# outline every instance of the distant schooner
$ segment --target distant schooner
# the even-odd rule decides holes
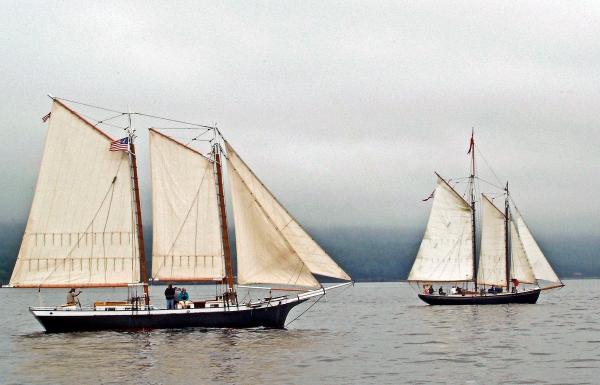
[[[469,151],[471,155],[471,170],[467,201],[443,178],[437,173],[437,186],[433,194],[433,204],[423,239],[408,278],[409,282],[417,283],[422,292],[417,296],[429,305],[464,305],[485,304],[536,303],[541,291],[564,286],[548,262],[519,212],[514,205],[508,191],[508,182],[504,190],[504,211],[499,210],[487,195],[481,194],[480,205],[482,211],[479,258],[477,260],[476,201],[475,184],[478,180],[475,165],[475,142],[472,135]],[[445,288],[441,294],[439,287]]]
[[[283,328],[289,311],[295,306],[312,298],[318,299],[331,289],[352,284],[347,282],[323,288],[314,274],[346,281],[352,280],[323,250],[275,198],[237,154],[216,128],[212,127],[211,152],[206,155],[154,129],[149,129],[151,156],[153,227],[152,279],[163,282],[215,282],[221,290],[214,299],[194,302],[188,309],[162,309],[150,304],[143,237],[134,130],[129,125],[126,151],[109,151],[113,139],[59,99],[53,98],[48,130],[45,147],[29,218],[10,285],[17,288],[128,287],[128,300],[120,302],[96,302],[89,308],[70,306],[30,307],[31,312],[48,332],[62,332],[88,330],[202,327],[259,327]],[[234,277],[225,206],[222,159],[226,157],[234,215],[237,255],[237,283]],[[273,285],[262,289],[294,293],[254,300],[239,300],[236,291],[243,285]]]

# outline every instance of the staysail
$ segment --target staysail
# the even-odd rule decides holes
[[[120,286],[140,281],[140,274],[136,227],[133,215],[132,174],[127,151],[109,151],[110,144],[113,139],[75,113],[55,98],[52,108],[42,161],[29,217],[16,264],[10,282],[10,286],[19,287]]]
[[[526,224],[521,216],[517,214],[514,219],[516,230],[515,232],[520,244],[527,259],[532,273],[536,280],[542,280],[556,283],[560,283],[561,281],[554,271],[538,245]]]
[[[212,161],[193,149],[151,128],[150,137],[152,186],[153,234],[152,277],[157,280],[186,281],[221,281],[225,275],[222,242]]]
[[[438,175],[437,187],[434,193],[433,204],[423,239],[408,278],[409,281],[443,282],[456,281],[469,281],[473,279],[472,218],[470,205]]]
[[[263,283],[315,287],[320,286],[313,274],[345,280],[351,279],[321,248],[275,198],[247,166],[226,140],[225,142],[234,213],[238,274],[238,283],[245,284]]]
[[[481,246],[477,276],[477,280],[479,284],[502,286],[506,286],[506,262],[505,215],[491,202],[487,196],[482,194]]]
[[[528,257],[518,233],[515,223],[512,220],[510,224],[511,232],[511,277],[523,283],[535,283],[536,279],[531,267]]]

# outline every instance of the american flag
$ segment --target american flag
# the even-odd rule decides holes
[[[42,121],[45,123],[50,117],[51,116],[51,112],[49,112],[49,113],[42,117]]]
[[[110,151],[128,151],[129,149],[129,137],[124,137],[126,138],[119,139],[114,141],[110,143]]]

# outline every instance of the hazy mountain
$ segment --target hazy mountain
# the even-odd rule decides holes
[[[394,281],[406,279],[422,236],[422,230],[411,229],[375,228],[357,227],[343,227],[315,229],[309,229],[316,241],[357,281]],[[570,234],[566,236],[538,235],[538,239],[543,250],[561,277],[600,277],[600,238],[578,236]],[[7,283],[10,277],[25,225],[19,224],[6,224],[0,224],[0,282]],[[148,255],[151,254],[152,237],[149,229],[145,227],[145,237]]]

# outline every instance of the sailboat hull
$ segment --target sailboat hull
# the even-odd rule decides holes
[[[67,310],[40,308],[31,308],[30,310],[47,332],[67,332],[105,330],[134,330],[199,327],[212,328],[250,328],[255,327],[278,328],[284,328],[286,317],[291,309],[306,300],[284,301],[278,303],[258,306],[253,308],[245,306],[215,309],[147,310]]]
[[[33,307],[29,309],[47,332],[67,332],[109,330],[136,330],[199,327],[210,328],[249,328],[260,327],[281,329],[285,327],[285,322],[289,312],[296,306],[312,298],[317,301],[330,290],[348,286],[353,282],[347,282],[314,290],[291,296],[287,295],[234,306],[225,307],[218,305],[213,301],[211,305],[216,307],[169,310],[147,307],[143,309],[128,309],[120,310],[113,308],[95,309],[67,309],[59,307]]]
[[[539,297],[541,291],[539,288],[518,293],[495,294],[475,295],[452,295],[420,294],[418,295],[420,299],[430,305],[484,305],[507,304],[535,304]]]

